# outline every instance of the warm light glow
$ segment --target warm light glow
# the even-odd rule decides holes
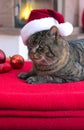
[[[26,3],[25,7],[21,10],[20,19],[22,19],[27,20],[32,9],[33,9],[31,4]]]

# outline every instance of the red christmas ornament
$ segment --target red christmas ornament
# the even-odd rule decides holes
[[[3,50],[0,49],[0,64],[3,63],[5,63],[6,59],[6,56]]]
[[[17,54],[11,57],[10,58],[10,62],[11,66],[15,69],[21,69],[23,67],[24,63],[24,58],[20,55]]]
[[[1,63],[0,66],[0,73],[10,72],[9,71],[11,70],[11,66],[10,63]]]
[[[82,19],[82,24],[84,30],[84,12],[83,10]]]

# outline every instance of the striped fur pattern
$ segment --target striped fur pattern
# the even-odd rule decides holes
[[[33,64],[33,68],[31,72],[21,73],[18,76],[19,78],[26,79],[26,82],[31,84],[42,83],[61,83],[72,82],[77,81],[84,80],[84,39],[67,41],[63,37],[59,35],[59,32],[57,27],[53,26],[50,30],[48,30],[36,33],[30,37],[30,39],[26,42],[28,42],[27,47],[28,45],[29,54],[31,61],[32,59]]]

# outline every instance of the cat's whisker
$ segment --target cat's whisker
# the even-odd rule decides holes
[[[50,64],[43,56],[42,60],[43,60],[49,65]]]

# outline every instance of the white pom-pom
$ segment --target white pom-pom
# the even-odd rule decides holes
[[[59,23],[59,27],[58,25],[60,35],[65,36],[66,36],[70,35],[73,31],[73,27],[71,23],[67,22],[66,23],[60,24]]]

